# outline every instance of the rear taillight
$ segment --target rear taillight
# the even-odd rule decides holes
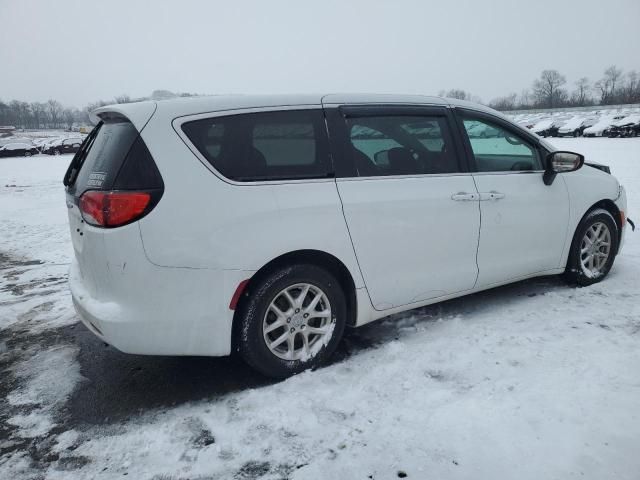
[[[81,196],[79,204],[83,219],[88,223],[95,226],[109,228],[121,226],[132,222],[140,218],[147,212],[151,199],[151,194],[147,192],[121,191],[87,191]]]

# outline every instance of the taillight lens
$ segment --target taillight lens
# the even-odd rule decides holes
[[[81,196],[79,206],[84,220],[91,225],[109,228],[120,226],[130,223],[141,217],[145,212],[151,200],[151,194],[146,192],[110,191],[87,191]]]

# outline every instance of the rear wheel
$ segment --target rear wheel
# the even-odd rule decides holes
[[[249,292],[249,297],[240,314],[241,325],[237,339],[239,352],[248,364],[265,375],[278,378],[283,378],[320,365],[334,352],[343,333],[346,321],[346,304],[345,295],[338,281],[327,271],[314,265],[292,265],[275,270],[262,279],[253,292]]]
[[[27,157],[31,156],[33,154],[29,151],[25,151],[24,156]]]
[[[570,282],[585,286],[599,282],[607,275],[613,264],[618,246],[618,230],[614,219],[610,213],[603,209],[597,209],[590,212],[583,218],[575,232],[567,265],[565,276]]]

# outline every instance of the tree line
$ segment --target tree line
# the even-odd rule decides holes
[[[530,89],[524,89],[519,95],[515,93],[492,100],[488,105],[498,110],[518,110],[544,108],[581,107],[640,103],[640,74],[634,70],[626,72],[614,65],[606,69],[602,77],[594,82],[586,77],[582,77],[573,83],[573,88],[568,88],[566,77],[557,70],[544,70],[536,80],[534,80]]]
[[[498,110],[520,110],[546,108],[577,107],[640,103],[640,74],[634,70],[626,72],[614,65],[605,70],[601,78],[592,83],[588,77],[582,77],[573,83],[573,88],[568,89],[566,77],[556,70],[544,70],[533,82],[530,88],[523,89],[520,94],[514,93],[493,99],[487,105]],[[174,93],[167,90],[155,90],[150,96],[137,98],[121,95],[107,101],[103,100],[87,104],[84,108],[66,107],[53,98],[45,102],[30,102],[15,100],[4,102],[0,99],[0,125],[34,129],[51,128],[65,128],[70,129],[75,125],[90,125],[89,113],[96,108],[113,103],[128,103],[151,99],[159,100],[181,96],[196,96],[191,93]],[[446,91],[441,91],[438,95],[482,103],[480,98],[462,89],[453,89]]]
[[[572,90],[568,88],[566,77],[556,70],[543,70],[539,77],[532,82],[532,87],[523,89],[520,94],[514,93],[491,100],[487,105],[498,110],[519,110],[549,108],[599,106],[640,103],[640,74],[634,70],[626,72],[614,65],[606,69],[602,77],[595,82],[591,82],[589,78],[583,77],[574,82]],[[441,90],[438,95],[479,103],[483,103],[479,98],[462,89]]]
[[[101,100],[87,104],[84,108],[80,109],[73,107],[66,107],[53,98],[45,102],[30,102],[15,100],[5,102],[0,99],[0,126],[13,126],[17,128],[34,129],[70,129],[75,125],[92,125],[88,114],[98,107],[116,103],[129,103],[152,99],[158,100],[183,96],[193,96],[197,94],[185,93],[174,93],[167,90],[155,90],[149,97],[132,98],[125,94],[117,96],[110,100]]]

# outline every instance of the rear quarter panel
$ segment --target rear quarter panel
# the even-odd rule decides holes
[[[162,199],[152,212],[139,222],[145,251],[150,262],[160,266],[254,271],[280,255],[300,249],[314,249],[332,254],[344,263],[351,273],[357,288],[363,285],[342,211],[340,199],[333,179],[280,183],[234,184],[217,176],[191,151],[172,126],[173,117],[159,109],[141,134],[156,162],[164,181],[165,191]]]

